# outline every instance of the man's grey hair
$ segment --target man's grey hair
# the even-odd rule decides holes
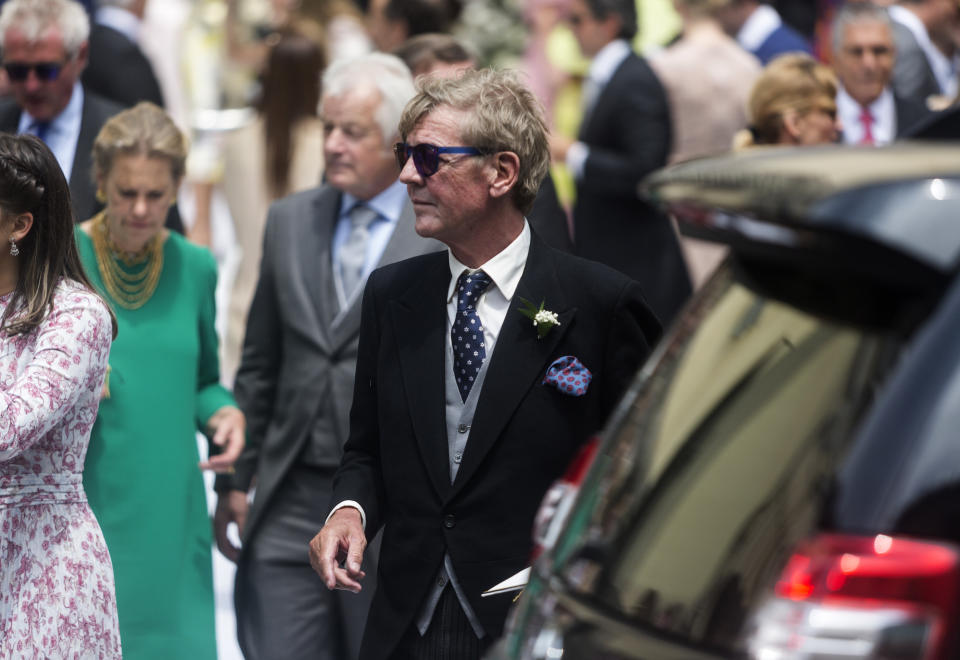
[[[89,19],[86,11],[81,4],[72,0],[7,0],[0,10],[0,52],[4,46],[7,32],[12,28],[16,28],[31,42],[39,41],[45,31],[52,27],[58,27],[67,56],[72,58],[78,53],[82,45],[88,40],[90,29]]]
[[[374,117],[381,130],[384,143],[389,145],[398,134],[398,126],[403,110],[407,103],[416,93],[411,72],[401,59],[395,56],[382,53],[372,53],[354,58],[335,61],[327,67],[322,78],[322,88],[321,109],[325,98],[339,96],[359,88],[374,88],[380,93],[381,101],[375,113]]]
[[[871,23],[879,23],[884,25],[888,28],[892,42],[893,34],[893,28],[892,21],[886,8],[875,5],[871,2],[846,2],[835,15],[832,26],[832,49],[835,54],[842,52],[845,33],[848,26],[856,24]]]
[[[483,154],[493,154],[499,152],[514,152],[520,161],[518,180],[511,193],[516,207],[525,213],[529,212],[542,182],[547,174],[550,160],[548,134],[542,107],[529,89],[515,72],[481,69],[464,71],[461,75],[451,78],[424,76],[418,79],[418,92],[405,109],[400,122],[400,133],[404,140],[428,114],[439,107],[448,107],[468,115],[459,128],[462,145],[475,147]]]

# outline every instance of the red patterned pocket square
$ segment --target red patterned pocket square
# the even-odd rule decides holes
[[[562,392],[574,396],[583,396],[586,392],[592,378],[591,372],[574,356],[570,355],[560,357],[551,364],[542,380],[542,384],[552,385]]]

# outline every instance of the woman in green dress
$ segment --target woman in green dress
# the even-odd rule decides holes
[[[142,103],[113,117],[104,125],[94,144],[94,171],[105,210],[79,226],[76,237],[87,275],[116,311],[119,334],[111,349],[108,377],[84,468],[84,486],[103,531],[114,566],[121,637],[125,657],[134,659],[216,658],[216,649],[210,525],[201,470],[228,471],[243,447],[245,423],[230,394],[219,383],[214,294],[217,268],[209,252],[164,229],[164,221],[185,169],[186,141],[169,117],[155,105]],[[200,463],[195,431],[204,431],[221,452]]]

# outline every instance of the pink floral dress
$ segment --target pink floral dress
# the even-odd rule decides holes
[[[39,658],[76,659],[121,657],[113,572],[110,557],[98,524],[87,503],[81,477],[90,434],[96,417],[111,341],[111,322],[104,302],[75,282],[63,279],[55,291],[53,306],[40,326],[29,334],[11,337],[0,334],[0,659]],[[12,294],[0,296],[0,315],[9,303]]]

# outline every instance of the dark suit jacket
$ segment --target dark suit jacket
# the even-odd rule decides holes
[[[96,185],[93,180],[92,148],[95,139],[104,123],[112,116],[123,109],[123,107],[84,88],[84,101],[82,110],[80,131],[69,183],[75,218],[78,222],[88,219],[104,208],[96,199]],[[21,114],[21,110],[12,97],[0,100],[0,131],[11,133],[17,132]]]
[[[140,101],[149,101],[163,108],[164,104],[160,86],[151,65],[137,44],[131,41],[122,33],[108,26],[94,24],[91,29],[89,40],[89,62],[81,77],[86,89],[91,90],[126,107],[131,107]]]
[[[896,51],[894,66],[891,84],[896,94],[904,98],[911,99],[924,104],[928,96],[941,94],[940,86],[924,52],[909,29],[893,20],[893,34]]]
[[[356,500],[366,510],[368,539],[384,527],[378,581],[361,653],[362,660],[386,659],[416,615],[437,574],[445,552],[449,552],[459,582],[488,635],[499,637],[511,598],[480,598],[481,592],[525,567],[530,558],[533,517],[546,490],[563,472],[583,442],[601,427],[659,334],[659,325],[645,304],[636,283],[604,266],[549,248],[534,234],[525,269],[499,334],[478,401],[470,436],[455,482],[450,484],[445,418],[445,352],[448,345],[446,295],[451,275],[445,252],[418,257],[374,271],[365,291],[354,399],[350,417],[350,436],[334,484],[333,502]],[[566,354],[577,357],[594,375],[586,395],[574,398],[541,383],[549,364]],[[560,324],[541,340],[529,320],[518,312],[519,298],[546,302],[547,308],[558,313]]]
[[[908,98],[903,98],[894,92],[894,97],[896,117],[896,137],[899,138],[909,135],[913,128],[921,123],[932,114],[924,103]]]
[[[784,23],[770,34],[767,38],[753,53],[764,65],[779,55],[791,52],[804,52],[813,55],[811,44],[796,30]]]
[[[939,112],[931,113],[923,120],[909,129],[904,136],[911,139],[932,140],[960,140],[960,105],[954,105]]]
[[[580,130],[578,139],[590,147],[583,174],[577,182],[573,216],[575,252],[579,255],[611,266],[638,281],[650,306],[666,326],[692,291],[690,280],[675,232],[668,218],[638,197],[638,185],[645,176],[666,163],[671,143],[671,126],[666,92],[645,61],[631,53],[621,64],[598,96],[595,105]]]

